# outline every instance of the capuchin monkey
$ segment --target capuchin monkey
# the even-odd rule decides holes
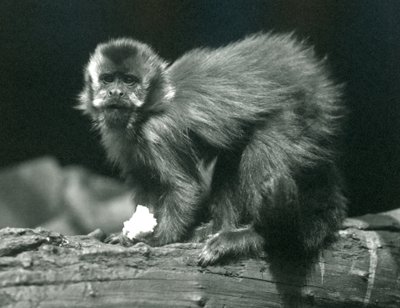
[[[346,204],[335,162],[335,150],[343,109],[341,102],[341,87],[333,82],[323,61],[317,58],[312,48],[297,40],[292,35],[256,34],[217,49],[203,48],[190,51],[171,64],[164,60],[149,46],[129,38],[116,39],[97,46],[85,70],[85,85],[80,97],[79,108],[89,115],[99,132],[108,157],[122,172],[132,187],[135,203],[148,206],[154,214],[158,223],[153,234],[142,239],[153,246],[184,241],[206,241],[198,260],[201,265],[208,265],[235,257],[257,256],[277,252],[286,257],[312,256],[316,254],[332,240],[345,215]]]

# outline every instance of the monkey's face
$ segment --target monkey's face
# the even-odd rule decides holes
[[[88,68],[88,72],[90,77],[92,93],[91,108],[93,113],[97,116],[97,120],[109,127],[126,127],[133,124],[137,121],[140,110],[144,103],[145,95],[145,91],[139,68],[136,64],[134,58],[128,58],[120,63],[116,63],[102,55],[100,63],[96,61],[92,61]]]
[[[152,113],[163,112],[164,102],[172,97],[174,93],[173,89],[167,82],[165,70],[167,64],[154,53],[150,47],[134,40],[128,39],[117,39],[98,46],[91,58],[85,72],[85,86],[80,96],[81,108],[93,118],[100,128],[106,128],[129,129],[140,123]]]

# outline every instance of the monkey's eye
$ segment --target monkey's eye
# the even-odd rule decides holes
[[[134,84],[139,82],[139,78],[133,75],[124,75],[122,78],[123,82],[130,85]]]
[[[100,79],[103,83],[110,83],[114,81],[114,76],[111,74],[105,74],[101,76]]]

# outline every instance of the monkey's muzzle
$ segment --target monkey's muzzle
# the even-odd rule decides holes
[[[128,123],[128,122],[132,120],[132,117],[136,108],[127,102],[118,100],[112,100],[105,102],[101,108],[101,112],[104,116],[105,124],[109,127],[118,128],[125,127]]]

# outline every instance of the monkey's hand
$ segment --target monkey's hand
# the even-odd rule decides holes
[[[217,263],[223,263],[225,259],[245,257],[263,257],[264,239],[250,226],[243,228],[219,232],[209,237],[199,257],[198,263],[202,266],[211,265]]]
[[[131,246],[138,242],[143,242],[150,245],[155,246],[152,240],[152,235],[154,228],[157,224],[156,220],[153,214],[150,213],[148,208],[141,205],[138,205],[135,212],[129,220],[124,222],[124,226],[122,232],[117,234],[112,234],[106,238],[105,242],[112,244],[120,244],[124,246]]]
[[[216,234],[211,235],[205,244],[199,256],[198,262],[200,266],[205,266],[214,264],[220,261],[223,256],[227,253],[225,246],[224,235],[220,233],[216,233]]]
[[[144,236],[139,236],[135,238],[131,239],[125,234],[122,232],[118,233],[115,233],[108,235],[104,241],[106,243],[115,245],[119,244],[125,247],[129,247],[134,245],[138,243],[144,243],[150,246],[160,246],[159,241],[158,241],[150,234],[148,234]]]
[[[121,232],[119,233],[115,233],[108,235],[104,241],[105,243],[114,244],[120,244],[123,246],[128,247],[132,246],[138,242],[137,240],[132,240],[126,236],[126,235]]]

